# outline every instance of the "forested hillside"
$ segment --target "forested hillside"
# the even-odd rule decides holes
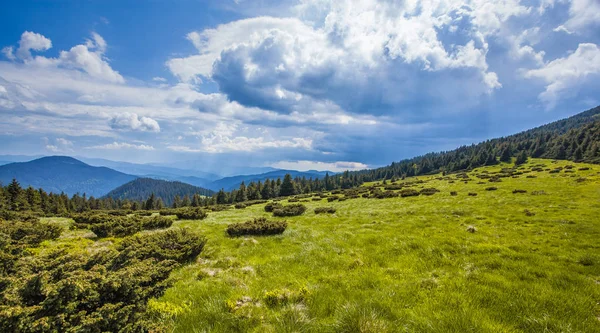
[[[145,200],[154,193],[155,198],[160,198],[163,204],[171,207],[175,201],[179,206],[185,204],[189,206],[195,195],[206,196],[211,196],[214,192],[206,189],[175,181],[167,181],[148,178],[139,178],[121,186],[109,192],[106,196],[113,199],[138,201]]]
[[[481,166],[496,164],[500,161],[508,161],[512,157],[523,157],[545,158],[561,160],[569,160],[579,162],[600,163],[600,106],[566,119],[561,120],[513,135],[486,141],[475,145],[463,146],[451,151],[432,153],[394,163],[388,166],[371,170],[360,171],[351,173],[350,176],[358,182],[398,177],[419,175],[442,171],[450,172],[469,169]]]

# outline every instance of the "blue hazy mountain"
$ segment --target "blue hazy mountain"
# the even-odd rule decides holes
[[[115,188],[137,178],[137,176],[124,173],[105,167],[94,167],[80,161],[71,157],[61,156],[49,156],[26,162],[15,162],[0,166],[0,182],[5,185],[12,181],[15,177],[23,187],[31,186],[35,188],[42,188],[48,192],[60,193],[63,192],[69,195],[77,193],[98,197],[103,195]]]

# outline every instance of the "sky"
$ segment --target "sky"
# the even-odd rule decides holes
[[[203,0],[149,1],[50,1],[6,0],[0,12],[0,154],[81,156],[139,163],[237,165],[340,171],[375,167],[433,151],[442,151],[510,134],[579,113],[600,104],[600,0],[296,0]]]

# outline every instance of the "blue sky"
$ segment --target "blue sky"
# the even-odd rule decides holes
[[[4,1],[0,15],[0,113],[0,154],[52,155],[57,154],[104,158],[132,162],[176,163],[199,160],[210,165],[227,164],[336,171],[377,166],[428,152],[446,150],[519,131],[578,113],[600,104],[600,0],[427,0],[423,1],[359,0],[324,0],[272,1],[266,0],[182,1],[148,1],[142,6],[139,1]]]

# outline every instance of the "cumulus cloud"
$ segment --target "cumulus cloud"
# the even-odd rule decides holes
[[[49,58],[41,56],[32,57],[31,51],[45,51],[51,48],[52,44],[51,40],[38,33],[26,31],[22,34],[16,54],[13,54],[13,48],[10,46],[4,48],[3,52],[9,60],[21,60],[27,65],[33,66],[50,67],[59,67],[84,71],[89,75],[94,78],[116,83],[125,83],[124,78],[116,71],[112,69],[104,55],[107,48],[107,42],[98,34],[93,32],[91,38],[86,40],[85,44],[77,45],[66,51],[60,51],[58,58]]]
[[[115,142],[107,144],[87,147],[85,148],[87,149],[95,149],[118,150],[127,149],[144,150],[149,151],[154,150],[154,147],[150,145],[141,144],[137,145],[124,142]]]
[[[127,130],[155,132],[160,132],[160,127],[157,121],[149,117],[138,117],[138,115],[134,113],[123,113],[116,116],[111,119],[110,124],[113,129]]]
[[[590,76],[600,74],[600,49],[597,45],[590,43],[581,43],[575,51],[565,57],[556,59],[537,69],[527,70],[524,74],[526,78],[537,78],[546,82],[547,84],[544,92],[539,95],[539,99],[546,103],[549,109],[554,108],[558,100],[565,94],[572,94],[571,88],[576,87],[585,79]]]
[[[557,27],[554,31],[563,31],[569,33],[580,33],[582,29],[585,29],[591,26],[596,27],[600,26],[600,3],[596,0],[570,0],[569,15],[569,19],[564,24]]]
[[[23,60],[27,60],[32,58],[31,50],[38,51],[45,51],[51,48],[52,44],[51,40],[40,34],[32,32],[26,31],[22,34],[19,44],[19,47],[16,52],[16,57]]]
[[[195,82],[197,78],[214,80],[229,99],[246,106],[286,113],[310,110],[312,103],[328,100],[345,110],[357,113],[385,113],[402,111],[403,104],[418,103],[420,98],[432,101],[438,98],[440,89],[446,95],[468,102],[502,87],[498,74],[490,70],[487,60],[489,50],[488,39],[498,35],[510,19],[529,15],[531,8],[521,5],[519,0],[491,1],[424,1],[419,3],[370,0],[360,1],[306,1],[297,7],[298,18],[258,17],[236,21],[203,31],[189,33],[187,37],[198,50],[198,55],[168,60],[167,65],[173,74],[184,82]],[[410,81],[418,71],[425,74],[419,80],[431,90],[422,90],[422,94],[414,94],[415,84]],[[458,76],[469,86],[469,93],[460,92],[452,80]],[[517,52],[537,54],[519,43]],[[450,34],[460,35],[451,41],[445,37]]]

